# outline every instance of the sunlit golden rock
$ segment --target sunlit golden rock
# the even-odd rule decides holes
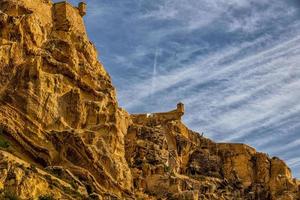
[[[299,182],[292,178],[290,170],[282,160],[269,157],[244,144],[218,144],[189,129],[180,121],[185,111],[183,103],[179,103],[176,109],[169,112],[142,114],[129,114],[118,106],[115,89],[107,72],[98,60],[96,48],[88,39],[82,17],[86,14],[86,3],[81,3],[77,8],[66,2],[53,3],[49,0],[0,0],[0,7],[0,199],[5,199],[9,195],[14,195],[24,199],[37,199],[44,196],[50,196],[55,199],[155,199],[185,199],[189,200],[200,199],[259,199],[263,200],[276,199],[299,199]]]

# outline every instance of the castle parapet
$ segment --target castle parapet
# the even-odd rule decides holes
[[[169,121],[177,120],[181,120],[181,118],[184,114],[184,104],[182,103],[178,103],[176,109],[168,112],[153,113],[141,114],[132,114],[131,117],[134,123],[141,124],[149,124],[153,125],[158,124],[162,122]]]

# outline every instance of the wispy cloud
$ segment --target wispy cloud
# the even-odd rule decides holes
[[[288,160],[287,163],[292,167],[300,166],[300,158],[295,158]]]
[[[199,1],[195,0],[165,0],[160,3],[155,3],[154,9],[148,10],[140,16],[142,19],[149,18],[153,20],[171,20],[179,22],[182,25],[181,28],[187,30],[193,30],[202,28],[206,26],[210,26],[217,22],[215,25],[223,25],[230,31],[239,31],[252,32],[261,28],[266,21],[271,22],[279,19],[283,16],[291,16],[295,14],[297,8],[286,6],[286,3],[274,0],[264,0],[260,1],[254,0],[221,0],[217,1],[207,0],[203,0]]]
[[[111,1],[105,0],[101,1],[91,0],[90,11],[86,18],[89,34],[100,50],[100,56],[111,75],[118,91],[120,104],[131,112],[152,112],[172,109],[178,101],[183,101],[187,107],[187,112],[184,121],[192,128],[218,141],[244,142],[250,144],[259,149],[281,157],[287,160],[295,171],[300,171],[299,157],[300,151],[296,148],[299,144],[300,112],[300,38],[299,9],[294,0],[279,1],[275,0],[167,0],[151,1],[133,0]]]

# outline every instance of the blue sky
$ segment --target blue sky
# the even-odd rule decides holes
[[[177,102],[182,101],[186,106],[185,123],[191,128],[219,142],[242,142],[253,146],[260,151],[266,152],[272,156],[278,156],[286,161],[292,169],[296,177],[300,178],[300,38],[300,5],[299,0],[161,0],[88,0],[88,13],[85,19],[89,36],[98,48],[100,59],[110,74],[117,89],[120,105],[132,113],[166,111],[174,108]],[[73,0],[72,2],[77,5],[78,1]]]

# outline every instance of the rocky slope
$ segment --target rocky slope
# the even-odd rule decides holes
[[[130,115],[118,106],[115,89],[112,85],[111,79],[98,59],[96,49],[87,37],[82,17],[85,13],[85,4],[80,4],[78,8],[64,2],[55,4],[48,0],[0,0],[0,199],[137,199],[277,199],[300,199],[299,182],[292,178],[290,170],[279,158],[270,158],[265,154],[257,152],[252,148],[242,144],[218,144],[188,129],[181,121],[181,117],[184,113],[184,106],[179,103],[176,110],[165,113],[157,113],[149,115]]]

